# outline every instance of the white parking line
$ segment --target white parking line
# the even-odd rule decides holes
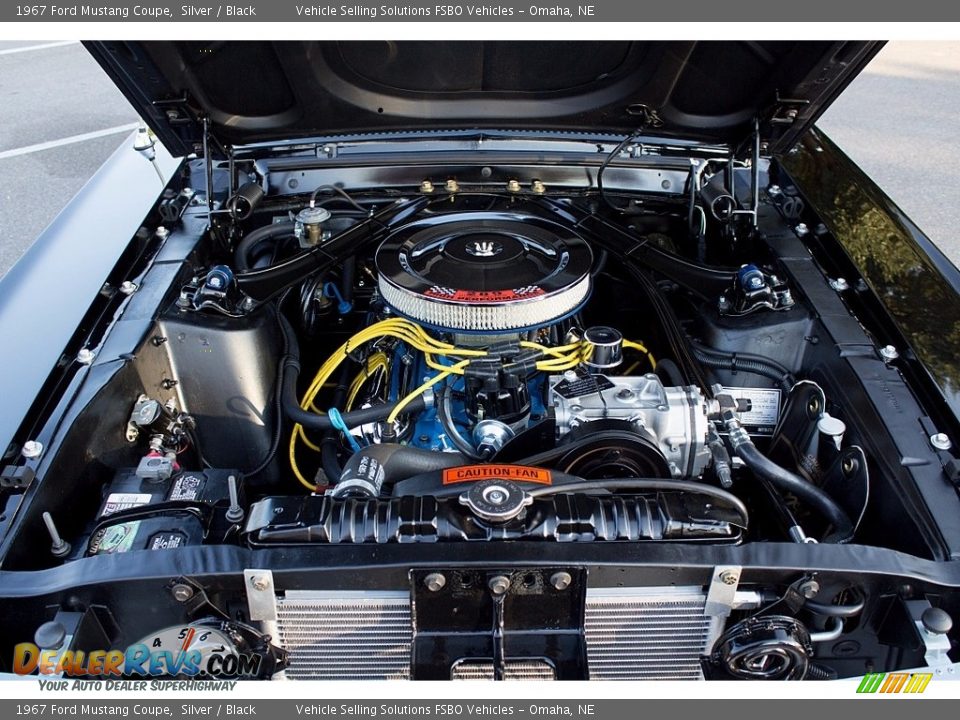
[[[0,55],[7,55],[59,47],[71,45],[80,43],[74,39],[69,41],[60,41],[21,47],[12,48],[0,50]]]
[[[0,160],[55,148],[124,132],[129,132],[139,127],[139,123],[131,123],[54,140],[2,151],[0,151]]]

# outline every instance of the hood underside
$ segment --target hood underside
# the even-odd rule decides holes
[[[736,146],[750,135],[756,118],[771,152],[788,147],[812,123],[883,45],[875,42],[685,42],[573,41],[247,42],[90,42],[85,44],[171,152],[178,156],[202,150],[204,120],[208,121],[211,139],[221,147],[350,134],[455,129],[516,129],[622,135],[641,130],[648,135]]]

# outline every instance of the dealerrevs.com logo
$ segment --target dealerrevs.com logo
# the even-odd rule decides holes
[[[215,628],[188,626],[174,626],[163,630],[123,650],[117,649],[84,651],[65,649],[42,649],[33,643],[22,643],[15,646],[12,666],[15,673],[22,675],[60,675],[77,678],[92,677],[185,677],[189,678],[258,677],[262,657],[258,654],[240,652],[229,635]]]
[[[874,673],[865,675],[857,689],[857,693],[871,694],[875,693],[894,694],[918,694],[923,693],[933,677],[932,673]]]

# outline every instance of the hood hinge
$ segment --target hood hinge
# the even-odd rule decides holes
[[[804,99],[782,98],[777,90],[775,102],[771,112],[770,123],[775,124],[788,125],[795,122],[799,113],[799,109],[810,104],[809,99]]]

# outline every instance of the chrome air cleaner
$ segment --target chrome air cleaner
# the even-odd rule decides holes
[[[592,254],[587,242],[567,228],[542,218],[513,213],[469,212],[432,216],[401,227],[383,242],[376,255],[380,294],[398,314],[435,328],[461,332],[500,332],[547,326],[577,311],[590,295]]]

